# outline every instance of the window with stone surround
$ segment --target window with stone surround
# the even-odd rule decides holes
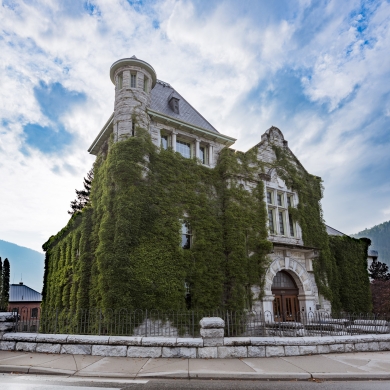
[[[161,136],[161,147],[166,150],[168,149],[169,145],[169,135],[163,134]]]
[[[117,79],[117,85],[118,89],[122,89],[123,87],[123,73],[119,73],[121,74],[118,74]]]
[[[183,140],[177,139],[176,142],[176,151],[180,153],[183,157],[187,158],[191,158],[192,156],[192,147],[191,143]]]
[[[295,223],[292,218],[288,211],[288,207],[294,207],[294,199],[293,194],[268,187],[266,189],[266,196],[268,215],[268,225],[270,233],[274,235],[279,235],[291,237],[296,237],[296,230]]]
[[[136,73],[131,73],[130,78],[130,87],[132,88],[136,88],[136,77],[137,77]]]
[[[189,221],[182,221],[181,234],[182,239],[181,242],[181,247],[184,249],[189,249],[191,248],[192,240],[192,233],[191,228],[188,222]]]
[[[271,191],[267,191],[267,203],[269,204],[273,204],[273,192]]]
[[[274,215],[274,209],[269,209],[268,212],[268,220],[269,230],[271,234],[275,234],[275,230]]]
[[[148,85],[149,81],[147,77],[145,75],[144,77],[144,81],[143,88],[144,92],[148,92]]]
[[[279,218],[279,232],[281,235],[285,235],[285,231],[284,218],[284,213],[283,211],[279,211],[278,216],[279,216],[278,220]]]
[[[208,165],[208,149],[204,146],[200,146],[199,149],[199,158],[203,165]]]
[[[277,205],[282,207],[284,206],[283,201],[283,194],[279,192],[277,194]]]
[[[290,214],[288,214],[289,226],[290,232],[290,236],[294,237],[295,236],[295,232],[294,225],[292,218]]]

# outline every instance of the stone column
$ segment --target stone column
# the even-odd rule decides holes
[[[274,295],[267,295],[267,292],[265,296],[264,294],[262,301],[263,305],[263,314],[265,322],[271,322],[274,320],[273,303],[274,299],[275,299]]]
[[[210,144],[209,147],[209,154],[208,159],[209,157],[209,164],[211,168],[213,165],[213,145]]]
[[[223,346],[224,334],[224,328],[225,324],[223,319],[218,317],[206,317],[201,319],[200,324],[201,328],[200,333],[203,339],[204,347],[210,347]]]
[[[172,143],[172,147],[173,151],[176,151],[176,134],[177,134],[176,132],[172,132],[171,139]]]
[[[198,160],[200,157],[200,151],[199,147],[200,145],[200,141],[199,139],[195,139],[195,156]]]

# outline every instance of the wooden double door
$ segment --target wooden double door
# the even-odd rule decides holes
[[[298,300],[297,295],[294,291],[273,291],[275,298],[273,303],[274,319],[276,321],[299,321],[298,315],[299,311],[299,304]]]

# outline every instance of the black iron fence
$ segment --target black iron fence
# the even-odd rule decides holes
[[[281,316],[274,316],[269,312],[262,313],[251,311],[234,312],[230,311],[215,311],[211,312],[191,311],[173,311],[165,312],[154,310],[137,310],[131,311],[123,309],[117,310],[88,309],[75,311],[63,309],[52,309],[36,310],[23,307],[18,313],[14,313],[15,319],[15,331],[22,332],[56,333],[75,334],[106,335],[140,336],[145,337],[155,336],[164,337],[200,337],[200,328],[199,321],[204,317],[221,317],[225,322],[225,337],[242,337],[249,336],[268,337],[277,336],[282,337],[293,336],[334,336],[364,334],[383,334],[390,333],[390,314],[341,313],[333,314],[322,312],[300,312],[295,314],[287,313]]]

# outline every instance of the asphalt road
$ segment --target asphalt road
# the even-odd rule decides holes
[[[326,390],[386,390],[390,389],[390,381],[282,381],[215,380],[168,380],[152,379],[148,380],[98,379],[77,378],[73,377],[69,378],[62,378],[46,376],[0,374],[0,390],[95,390],[104,389],[109,390],[125,389],[134,390],[169,390],[191,390],[200,389],[223,390],[253,390],[251,389],[274,390],[278,389],[301,390],[311,389]]]

